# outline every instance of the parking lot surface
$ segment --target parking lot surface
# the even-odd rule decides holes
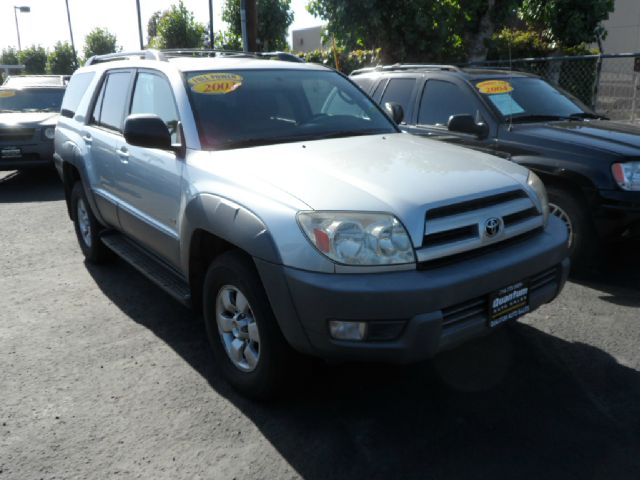
[[[0,171],[0,479],[111,478],[329,479],[333,478],[400,479],[640,479],[640,248],[633,242],[606,248],[601,269],[571,280],[560,298],[510,327],[423,364],[406,367],[371,365],[316,366],[308,377],[300,378],[283,400],[261,405],[238,397],[218,376],[206,343],[202,323],[122,261],[101,268],[84,263],[67,216],[61,186],[54,172],[22,174]]]

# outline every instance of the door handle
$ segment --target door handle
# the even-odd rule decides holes
[[[121,148],[116,150],[116,153],[120,158],[121,163],[127,164],[129,159],[129,154],[127,150],[123,148]]]

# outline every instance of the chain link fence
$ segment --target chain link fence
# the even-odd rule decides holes
[[[474,63],[468,66],[494,67],[508,70],[510,65],[513,70],[522,71],[538,75],[567,91],[598,112],[614,120],[633,123],[640,123],[640,53],[624,54],[595,55],[517,59],[510,61],[490,61]]]

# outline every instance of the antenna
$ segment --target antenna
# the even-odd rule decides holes
[[[508,36],[508,45],[509,67],[509,84],[511,85],[511,89],[513,89],[512,82],[512,68],[513,70],[512,64],[511,41],[511,36]],[[510,110],[508,131],[511,132],[513,127],[513,114],[514,106],[512,94],[513,90],[508,91],[510,102]]]

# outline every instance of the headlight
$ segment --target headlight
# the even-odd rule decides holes
[[[612,166],[612,171],[614,179],[621,188],[630,191],[640,191],[640,162],[636,162],[614,163]]]
[[[43,133],[44,137],[50,140],[53,140],[55,135],[55,127],[46,127],[43,131]]]
[[[415,257],[411,240],[404,227],[394,216],[388,214],[348,212],[299,212],[297,216],[300,226],[313,245],[323,254],[338,263],[349,265],[386,265],[414,263]]]
[[[544,218],[544,221],[545,227],[548,221],[549,211],[548,198],[545,186],[537,175],[530,171],[527,182],[528,186],[532,188],[536,194],[540,203],[540,207]]]

